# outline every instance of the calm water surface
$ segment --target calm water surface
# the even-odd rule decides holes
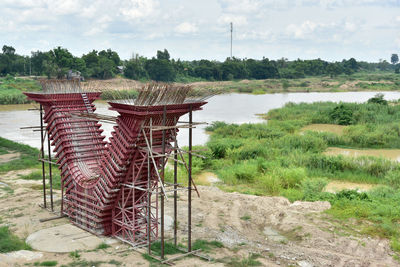
[[[242,94],[227,94],[215,96],[208,100],[209,103],[204,106],[204,110],[193,112],[193,120],[199,122],[224,121],[228,123],[255,123],[264,121],[255,114],[266,113],[272,109],[281,107],[290,102],[298,103],[303,102],[309,103],[322,101],[343,102],[364,102],[375,95],[378,92],[340,92],[336,93],[285,93],[260,95]],[[40,146],[40,132],[34,132],[31,130],[21,130],[22,127],[39,125],[39,115],[38,111],[28,111],[28,108],[39,107],[33,103],[28,105],[0,105],[0,136],[14,141],[24,143],[39,148]],[[193,144],[198,145],[206,143],[208,139],[208,135],[204,131],[205,126],[200,126],[193,130]],[[101,101],[96,102],[97,113],[112,115],[116,115],[116,112],[108,110],[108,103]],[[188,134],[186,129],[182,129],[178,135],[178,141],[180,146],[186,146]],[[400,98],[400,92],[383,92],[386,100],[395,100]],[[109,137],[113,125],[105,123],[103,123],[103,128],[107,137]],[[187,117],[181,119],[187,121]]]

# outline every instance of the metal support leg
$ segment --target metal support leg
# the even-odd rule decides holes
[[[53,187],[52,170],[52,165],[51,150],[50,137],[48,133],[47,137],[48,143],[48,151],[49,169],[49,178],[50,192],[51,210],[52,211],[54,211],[53,196]]]
[[[148,215],[147,222],[147,231],[148,249],[148,253],[150,256],[151,252],[151,194],[150,190],[151,186],[151,181],[150,162],[150,153],[148,153],[147,156],[147,184],[148,190],[147,195],[148,199],[147,208],[147,217]]]
[[[164,251],[165,247],[164,232],[164,194],[161,194],[161,259],[164,259]],[[163,157],[161,158],[162,162],[161,176],[162,180],[162,184],[164,184],[165,177],[165,144],[166,134],[165,130],[162,130],[162,153]],[[162,124],[163,127],[167,126],[166,125],[166,106],[164,106]]]
[[[174,152],[174,245],[177,246],[177,161],[178,157],[177,152],[176,131],[176,130],[175,128],[174,135],[175,133]],[[176,118],[174,120],[174,125],[177,123]]]
[[[41,141],[41,158],[44,159],[44,142],[43,137],[44,139],[43,124],[43,108],[41,104],[40,107],[40,123]],[[43,190],[43,199],[44,203],[42,207],[47,208],[46,194],[46,190],[45,171],[45,164],[43,160],[42,161],[42,172]]]
[[[191,244],[192,246],[191,237],[191,201],[192,201],[191,197],[192,189],[192,105],[190,105],[189,118],[189,144],[188,165],[188,252],[191,252]]]

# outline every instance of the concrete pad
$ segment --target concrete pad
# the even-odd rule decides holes
[[[69,252],[77,250],[87,250],[94,249],[103,242],[103,239],[96,236],[73,225],[68,224],[58,226],[40,230],[28,236],[26,242],[34,249],[39,251],[52,252]]]

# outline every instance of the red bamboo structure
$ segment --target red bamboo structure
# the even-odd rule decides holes
[[[100,97],[101,92],[84,92],[77,82],[56,81],[42,83],[44,92],[30,92],[25,94],[30,99],[40,103],[44,111],[44,120],[47,124],[46,129],[55,153],[61,174],[63,208],[62,213],[70,218],[71,222],[81,228],[96,234],[113,236],[132,245],[146,244],[158,238],[158,195],[161,194],[163,199],[165,194],[163,174],[158,171],[165,166],[166,158],[175,148],[170,144],[176,140],[177,124],[181,116],[195,110],[200,110],[206,102],[202,100],[190,100],[186,99],[189,88],[155,84],[148,85],[141,92],[135,101],[110,101],[110,109],[119,112],[110,139],[105,142],[98,116],[92,115],[96,109],[93,102]]]

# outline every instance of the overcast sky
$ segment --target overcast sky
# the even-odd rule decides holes
[[[27,55],[36,50],[47,51],[57,46],[65,47],[77,57],[94,49],[99,50],[110,48],[118,52],[122,59],[128,59],[135,53],[149,57],[155,56],[157,50],[168,49],[172,57],[188,60],[207,58],[206,59],[224,60],[230,54],[230,21],[234,24],[233,43],[233,55],[242,58],[253,58],[260,59],[264,56],[273,59],[285,57],[291,60],[299,58],[303,59],[320,58],[331,61],[354,57],[358,60],[375,61],[382,59],[390,60],[391,53],[400,53],[400,0],[223,0],[98,0],[94,1],[82,0],[0,0],[0,45],[6,44],[15,47],[18,53]]]

